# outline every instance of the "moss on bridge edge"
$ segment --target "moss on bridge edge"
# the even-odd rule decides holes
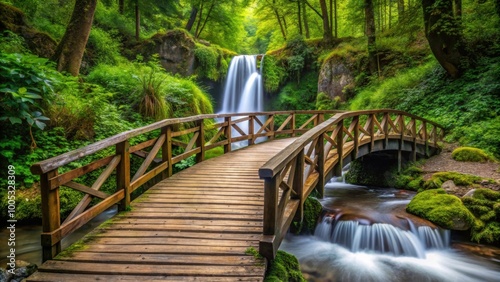
[[[292,282],[305,282],[306,280],[302,274],[298,260],[295,256],[286,252],[279,250],[274,260],[271,261],[269,266],[266,272],[265,282],[291,281]]]
[[[317,224],[323,208],[321,204],[315,197],[309,196],[304,203],[304,213],[302,222],[294,221],[291,226],[291,232],[295,234],[310,234],[314,233],[315,228]]]

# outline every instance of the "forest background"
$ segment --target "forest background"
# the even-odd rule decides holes
[[[224,81],[231,58],[237,54],[265,54],[263,74],[269,110],[394,108],[422,116],[442,124],[447,130],[446,141],[482,148],[493,156],[500,157],[500,0],[263,0],[259,1],[241,0],[176,1],[134,0],[17,0],[0,2],[0,125],[0,167],[15,166],[19,182],[18,216],[27,221],[38,221],[41,217],[38,177],[31,174],[28,168],[34,163],[92,143],[118,133],[145,125],[160,119],[211,113],[218,107],[216,98]],[[190,72],[167,71],[161,57],[154,52],[154,44],[171,37],[179,38],[179,46],[189,45],[194,57]],[[350,79],[339,91],[324,91],[321,87],[340,67]],[[63,187],[61,191],[61,204],[63,216],[71,211],[81,197],[80,193]],[[177,170],[193,165],[193,158],[175,165]],[[6,186],[6,169],[1,169],[0,177],[1,190]],[[64,168],[68,170],[81,166],[78,161]],[[91,174],[81,182],[91,182],[97,175]],[[113,191],[113,183],[108,183],[102,190]],[[3,197],[0,206],[7,205]]]

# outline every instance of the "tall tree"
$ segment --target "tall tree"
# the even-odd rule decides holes
[[[135,0],[135,33],[136,41],[139,41],[140,39],[140,13],[139,4],[139,0]]]
[[[462,37],[462,30],[454,12],[452,0],[422,0],[423,15],[425,27],[425,34],[431,50],[439,63],[447,72],[451,77],[456,78],[462,73],[468,60],[467,54],[464,50],[464,41]]]
[[[53,59],[57,64],[57,71],[66,71],[76,77],[79,73],[82,59],[91,29],[97,2],[97,0],[76,0],[72,15],[67,27],[64,35],[56,49]]]
[[[397,0],[397,5],[398,17],[398,21],[401,22],[404,20],[405,9],[405,5],[404,0]]]
[[[366,28],[365,33],[367,37],[368,41],[368,52],[369,68],[371,75],[377,74],[378,65],[377,61],[376,52],[376,37],[374,9],[373,0],[364,0],[365,24]]]
[[[303,20],[305,32],[305,36],[308,40],[310,37],[309,21],[308,20],[305,0],[301,0],[303,15]]]
[[[333,40],[332,32],[330,23],[329,18],[328,9],[325,0],[320,0],[321,14],[323,22],[323,40],[326,42],[332,42]]]
[[[198,7],[194,6],[193,6],[191,10],[190,16],[185,28],[186,30],[190,32],[195,21],[197,16],[198,11]]]

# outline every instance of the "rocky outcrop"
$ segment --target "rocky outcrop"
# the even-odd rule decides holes
[[[53,55],[57,46],[57,42],[47,34],[34,29],[27,24],[24,13],[20,10],[6,4],[0,3],[0,25],[0,34],[7,30],[17,34],[25,39],[28,48],[35,54],[41,57],[49,58]]]
[[[29,276],[37,271],[38,269],[37,265],[35,264],[20,260],[16,260],[15,263],[15,268],[11,268],[7,269],[0,268],[0,281],[11,282],[15,282],[22,281]]]
[[[332,56],[323,63],[320,72],[318,82],[318,92],[322,92],[326,94],[331,98],[340,97],[341,101],[345,101],[348,95],[346,95],[354,86],[354,80],[353,71],[351,66],[345,59],[338,56]]]
[[[162,66],[168,71],[174,74],[179,74],[183,76],[189,76],[194,74],[195,68],[195,42],[191,36],[184,31],[180,30],[172,30],[162,34],[157,34],[134,48],[135,54],[139,54],[143,56],[147,59],[156,54],[158,54]]]

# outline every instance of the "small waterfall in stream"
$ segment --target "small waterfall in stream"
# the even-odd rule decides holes
[[[449,246],[450,233],[448,230],[434,229],[427,226],[422,226],[416,227],[412,224],[411,230],[403,230],[389,224],[381,223],[377,223],[370,225],[361,224],[357,221],[338,221],[328,216],[323,218],[322,222],[317,225],[315,232],[315,236],[322,240],[328,241],[342,246],[353,252],[370,252],[390,254],[396,256],[407,256],[421,258],[425,258],[425,252],[429,249],[443,249]]]
[[[261,60],[260,70],[257,69],[257,55],[241,55],[233,57],[228,71],[224,90],[221,113],[232,113],[255,112],[263,111],[264,105],[264,95],[262,78],[263,56]]]

